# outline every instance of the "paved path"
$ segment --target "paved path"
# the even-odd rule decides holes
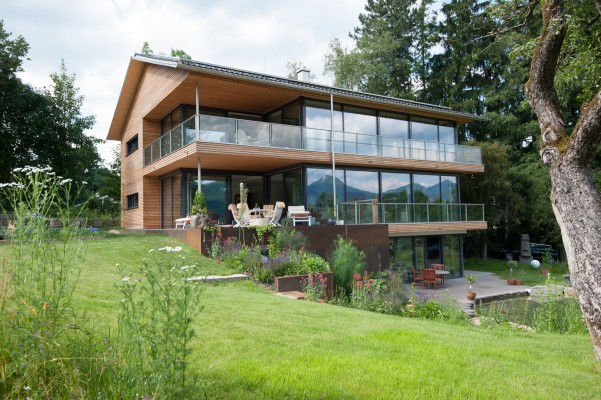
[[[469,271],[465,270],[464,275],[470,273],[477,276],[477,280],[471,289],[477,293],[476,300],[491,297],[500,296],[508,294],[529,293],[531,287],[523,285],[508,285],[506,281],[489,272]],[[457,278],[455,279],[447,279],[445,286],[438,289],[426,289],[419,285],[416,286],[417,292],[424,295],[433,295],[441,297],[446,293],[457,300],[462,309],[472,315],[474,301],[468,300],[465,294],[468,290],[469,286],[466,282],[465,278]]]

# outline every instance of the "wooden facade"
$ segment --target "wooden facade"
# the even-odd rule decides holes
[[[140,229],[154,229],[168,227],[166,223],[179,216],[182,192],[169,186],[181,183],[181,170],[195,170],[200,159],[203,168],[218,171],[248,171],[265,172],[297,167],[304,164],[329,166],[332,162],[332,153],[307,150],[267,147],[255,145],[196,141],[144,166],[144,149],[161,136],[161,120],[178,106],[196,104],[198,90],[198,106],[260,115],[264,115],[301,97],[329,101],[331,95],[338,102],[350,105],[375,108],[426,117],[440,118],[460,124],[469,122],[478,117],[458,112],[442,107],[354,92],[189,61],[153,56],[135,55],[130,63],[107,138],[121,141],[121,185],[122,223],[125,228]],[[352,154],[337,154],[335,164],[346,167],[366,167],[392,171],[399,170],[445,174],[468,174],[484,172],[482,163],[444,162]],[[446,234],[460,234],[470,230],[486,229],[486,222],[414,224],[387,225],[387,236]],[[127,142],[138,136],[139,149],[128,154]],[[126,198],[138,193],[138,207],[128,209]],[[329,235],[323,228],[312,227],[307,232],[319,232],[323,235]],[[335,229],[353,230],[352,225]]]

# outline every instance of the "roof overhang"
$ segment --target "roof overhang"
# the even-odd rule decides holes
[[[334,101],[375,108],[392,110],[451,120],[460,123],[467,123],[476,120],[487,120],[486,118],[466,113],[455,111],[450,108],[385,96],[371,94],[306,82],[194,61],[162,56],[135,54],[130,61],[107,137],[108,141],[120,139],[145,68],[150,65],[180,69],[189,72],[188,76],[172,94],[147,114],[145,118],[161,118],[178,104],[195,104],[195,86],[199,84],[201,106],[253,112],[264,114],[301,96],[327,100],[334,95]]]

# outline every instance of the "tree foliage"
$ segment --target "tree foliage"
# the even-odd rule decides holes
[[[51,166],[57,174],[80,181],[84,180],[87,172],[97,166],[100,160],[95,144],[100,141],[84,134],[94,123],[94,116],[81,116],[82,96],[78,94],[79,89],[75,85],[75,75],[69,75],[63,61],[58,72],[51,75],[52,84],[50,88],[40,90],[23,83],[16,73],[22,70],[22,64],[29,47],[23,36],[11,40],[11,33],[5,32],[3,21],[0,21],[0,58],[2,62],[0,69],[0,155],[0,181],[7,182],[13,168],[29,165]]]

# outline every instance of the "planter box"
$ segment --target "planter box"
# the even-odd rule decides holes
[[[302,285],[301,283],[303,279],[308,279],[309,274],[305,274],[301,275],[292,275],[277,277],[275,277],[275,282],[276,291],[280,292],[295,291],[302,291]],[[320,273],[326,280],[326,297],[330,300],[333,296],[333,272]],[[320,274],[316,273],[315,276]]]

